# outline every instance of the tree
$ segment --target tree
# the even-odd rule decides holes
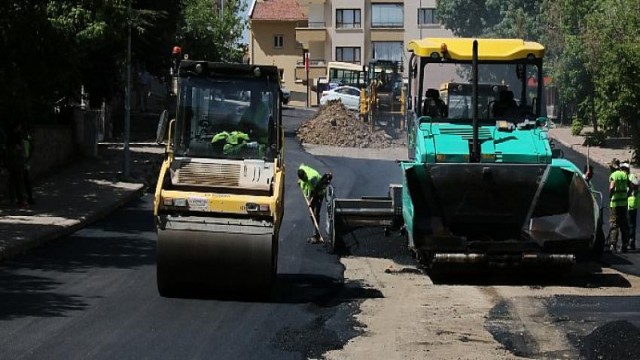
[[[79,81],[96,101],[89,103],[98,107],[103,99],[110,100],[123,89],[122,77],[126,56],[128,27],[131,22],[133,41],[136,46],[132,47],[134,61],[152,65],[153,70],[160,71],[163,66],[168,67],[168,53],[171,41],[174,36],[176,18],[167,15],[173,13],[178,13],[178,0],[167,0],[146,4],[150,1],[118,0],[105,1],[101,0],[90,0],[79,2],[72,0],[49,0],[48,13],[53,26],[66,40],[73,51],[74,66]],[[132,19],[129,19],[128,9],[129,1],[133,1],[132,5],[133,9]],[[140,6],[152,6],[144,9]],[[164,56],[159,56],[164,49]],[[80,87],[75,83],[76,90]],[[174,21],[167,23],[166,19]]]
[[[46,4],[33,0],[23,0],[21,1],[8,1],[0,3],[0,45],[3,50],[3,60],[0,64],[0,77],[3,81],[3,85],[0,89],[0,116],[4,123],[16,121],[23,121],[43,116],[39,112],[57,100],[61,89],[67,81],[74,82],[74,76],[66,53],[69,49],[64,40],[55,30],[48,21]]]
[[[246,26],[246,20],[242,15],[246,7],[244,2],[237,0],[226,0],[222,9],[218,8],[217,3],[210,0],[184,0],[183,19],[179,32],[178,41],[191,58],[215,61],[241,62],[243,53],[240,43],[243,31]]]
[[[638,121],[640,114],[640,46],[638,42],[640,38],[640,4],[635,0],[604,0],[599,3],[598,8],[587,16],[587,25],[582,37],[590,56],[586,61],[587,67],[593,75],[595,87],[595,111],[600,123],[609,133],[618,134],[621,126],[628,126],[635,144],[636,152],[640,147],[640,136]]]
[[[437,5],[437,15],[441,22],[457,36],[466,37],[515,37],[527,39],[537,38],[540,30],[537,21],[540,11],[539,1],[531,0],[476,0],[472,1],[464,0],[438,0]]]

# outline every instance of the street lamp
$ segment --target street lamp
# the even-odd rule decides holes
[[[129,147],[130,129],[131,95],[131,17],[132,11],[131,4],[133,0],[129,0],[128,5],[128,29],[126,71],[125,103],[124,125],[124,129],[123,170],[123,179],[129,179],[130,171],[130,152]]]

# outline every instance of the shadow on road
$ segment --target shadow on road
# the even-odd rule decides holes
[[[0,302],[3,304],[0,307],[0,320],[9,320],[24,317],[61,317],[68,316],[66,312],[82,310],[86,308],[88,304],[82,300],[82,296],[77,296],[52,292],[62,284],[49,278],[37,276],[25,275],[16,275],[0,269]]]
[[[312,303],[322,307],[332,307],[345,302],[356,300],[376,298],[382,298],[383,294],[379,290],[367,287],[362,283],[358,281],[348,281],[344,283],[340,280],[325,276],[308,274],[279,274],[272,293],[271,301],[277,303]]]

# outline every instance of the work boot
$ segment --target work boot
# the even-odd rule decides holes
[[[614,254],[616,253],[616,248],[615,244],[610,244],[608,247],[608,252]]]

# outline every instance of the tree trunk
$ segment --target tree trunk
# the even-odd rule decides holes
[[[590,96],[590,117],[591,123],[593,127],[593,133],[597,133],[598,131],[598,124],[595,107],[595,102],[593,92]]]

